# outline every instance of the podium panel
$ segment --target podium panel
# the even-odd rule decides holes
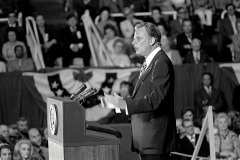
[[[119,148],[121,133],[114,129],[95,123],[85,121],[85,108],[78,103],[78,102],[59,97],[54,98],[48,98],[47,103],[47,109],[49,140],[49,156],[50,160],[114,160],[119,160]]]

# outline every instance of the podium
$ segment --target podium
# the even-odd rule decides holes
[[[47,115],[48,129],[49,159],[52,160],[119,160],[119,149],[121,134],[120,132],[112,128],[95,123],[87,122],[85,119],[85,108],[78,103],[78,102],[59,97],[53,98],[47,98]]]

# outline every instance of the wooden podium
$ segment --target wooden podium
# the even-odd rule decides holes
[[[95,123],[85,122],[85,108],[81,106],[78,102],[70,100],[63,98],[58,97],[56,98],[48,98],[47,101],[48,134],[49,136],[48,140],[49,146],[49,159],[52,160],[119,160],[119,148],[121,133],[114,129]]]

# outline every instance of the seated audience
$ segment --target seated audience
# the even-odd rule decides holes
[[[4,62],[2,61],[0,61],[0,74],[2,72],[6,72],[6,66]]]
[[[22,45],[17,45],[16,47],[15,45],[14,51],[16,56],[14,57],[17,57],[13,60],[8,62],[7,64],[7,68],[8,72],[21,71],[34,71],[34,64],[32,59],[30,58],[26,58],[22,57],[24,56],[24,49]]]
[[[36,15],[36,21],[38,32],[40,42],[42,47],[42,51],[45,64],[47,67],[62,66],[62,58],[61,60],[62,53],[62,49],[57,37],[57,36],[53,27],[45,23],[45,20],[43,16],[42,15],[38,15],[37,17]]]
[[[202,44],[201,46],[202,43],[200,39],[196,38],[193,38],[191,44],[191,48],[192,48],[190,52],[189,50],[189,53],[185,55],[184,62],[185,63],[194,63],[192,64],[206,63],[213,62],[213,59],[208,56],[204,51],[203,52],[201,48]]]
[[[29,138],[33,146],[33,156],[38,158],[40,160],[47,160],[49,159],[49,155],[48,150],[46,147],[41,146],[42,144],[42,137],[38,129],[36,128],[30,128],[28,132]]]
[[[239,85],[235,86],[235,87],[233,91],[233,95],[232,104],[235,110],[239,112],[240,112],[240,102],[239,98],[240,92],[240,85]]]
[[[17,40],[16,30],[14,29],[9,29],[7,33],[8,35],[8,40],[5,44],[4,42],[2,50],[3,57],[7,63],[8,62],[14,60],[16,57],[14,50],[17,45],[21,45],[23,48],[23,54],[24,52],[23,57],[26,58],[27,58],[27,51],[24,43],[20,41]]]
[[[230,121],[229,125],[229,129],[236,133],[238,136],[240,133],[240,124],[239,126],[240,122],[240,113],[238,111],[232,110],[231,112],[230,110],[227,114],[228,116]]]
[[[119,30],[118,32],[118,27],[116,22],[115,21],[111,19],[110,14],[110,8],[108,7],[102,7],[100,10],[99,15],[99,19],[96,25],[97,28],[101,36],[104,37],[104,27],[109,24],[113,26],[114,26],[116,32],[118,35]]]
[[[89,62],[91,55],[89,48],[87,39],[85,31],[83,26],[78,23],[77,18],[74,14],[69,14],[66,19],[67,21],[67,25],[62,31],[62,41],[64,49],[64,52],[62,57],[63,61],[63,67],[69,67],[70,65],[74,65],[74,59],[77,59],[82,58],[83,62],[84,62],[84,66],[89,66]]]
[[[15,146],[14,149],[13,159],[16,160],[39,160],[38,158],[33,156],[33,147],[30,141],[31,140],[24,139],[22,139],[18,141]]]
[[[202,88],[195,92],[195,106],[199,111],[201,117],[205,116],[209,106],[212,106],[213,111],[217,113],[225,110],[224,105],[224,98],[223,94],[221,90],[213,87],[214,79],[212,74],[208,72],[206,72],[202,74]]]
[[[233,131],[229,130],[228,126],[230,121],[229,122],[229,118],[226,113],[219,113],[216,118],[215,122],[215,126],[216,126],[218,130],[217,134],[215,134],[215,149],[217,158],[230,159],[238,159],[240,156],[240,144],[238,136]]]
[[[180,33],[177,37],[177,48],[180,53],[181,57],[185,58],[184,57],[192,50],[191,44],[193,39],[196,38],[200,39],[200,38],[199,34],[196,33],[192,31],[192,21],[188,19],[184,19],[182,23],[183,33]]]
[[[182,59],[178,51],[174,49],[173,50],[170,46],[170,40],[169,42],[168,38],[164,37],[166,38],[162,37],[161,40],[161,45],[162,43],[161,47],[163,50],[165,52],[172,62],[173,65],[178,65],[182,64]]]
[[[0,127],[0,143],[6,143],[12,146],[14,146],[14,144],[11,140],[9,134],[9,129],[7,125],[1,124]]]
[[[46,127],[43,131],[42,145],[43,146],[47,148],[48,148],[48,128]]]
[[[151,17],[149,21],[150,22],[156,25],[156,26],[161,25],[165,27],[166,28],[167,26],[162,16],[161,10],[159,6],[153,6],[151,9]]]
[[[120,0],[99,0],[99,6],[100,8],[104,6],[108,6],[111,10],[112,13],[119,13],[123,12],[124,8],[124,1]]]
[[[3,160],[12,160],[12,147],[10,145],[6,144],[0,144],[0,159]]]
[[[18,121],[17,122],[17,127],[21,138],[25,138],[28,139],[28,120],[24,117],[19,117]]]
[[[195,133],[194,130],[194,124],[192,120],[188,119],[184,119],[183,122],[183,126],[185,130],[185,136],[183,136],[180,140],[180,150],[181,152],[186,154],[193,155],[194,150],[196,146],[199,136],[199,134]],[[210,150],[209,145],[207,140],[205,136],[204,137],[199,151],[198,156],[207,157],[208,157],[210,153],[209,154]],[[183,160],[189,160],[192,158],[183,157]]]
[[[120,39],[116,39],[113,44],[113,51],[114,49],[113,53],[110,54],[110,57],[112,61],[114,66],[125,67],[129,67],[131,66],[131,62],[129,58],[126,53],[126,47],[127,47],[124,41],[125,40],[118,38]]]
[[[234,34],[232,37],[232,45],[230,47],[232,54],[232,61],[235,62],[240,62],[240,20],[239,18],[236,22],[236,24],[237,34]]]

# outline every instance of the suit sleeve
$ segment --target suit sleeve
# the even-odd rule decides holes
[[[126,98],[125,101],[126,101],[129,114],[137,114],[141,113],[150,112],[159,108],[169,93],[170,85],[172,85],[170,79],[170,72],[169,65],[165,62],[158,59],[153,66],[152,71],[149,76],[151,76],[151,81],[146,81],[143,83],[150,83],[146,86],[151,87],[151,92],[147,93],[143,96],[139,98],[131,99],[133,98]]]

